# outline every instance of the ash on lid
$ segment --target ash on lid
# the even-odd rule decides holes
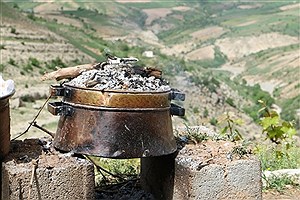
[[[80,75],[65,84],[78,87],[92,88],[102,90],[115,90],[138,91],[168,91],[171,89],[167,82],[160,77],[153,76],[145,73],[142,73],[144,69],[134,67],[129,63],[116,63],[106,62],[101,68],[84,72]]]

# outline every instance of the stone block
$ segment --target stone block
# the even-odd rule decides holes
[[[261,173],[260,162],[254,159],[252,160],[239,160],[233,161],[225,165],[215,164],[208,165],[198,170],[193,169],[183,165],[181,163],[175,162],[175,183],[173,200],[185,200],[189,199],[194,200],[216,200],[220,199],[225,200],[237,200],[241,199],[246,200],[258,200],[262,199],[262,192]]]
[[[10,200],[29,199],[29,190],[30,191],[30,199],[67,200],[85,200],[91,200],[95,199],[94,182],[94,169],[93,164],[84,159],[71,156],[71,154],[62,154],[49,147],[48,144],[37,139],[33,139],[29,140],[12,142],[11,146],[11,150],[7,157],[2,164],[2,200]],[[33,173],[34,165],[32,160],[37,160],[37,162],[35,173]]]
[[[174,196],[173,197],[174,200],[238,200],[258,200],[262,199],[262,186],[260,161],[255,158],[250,152],[250,150],[238,143],[221,140],[208,140],[195,144],[188,144],[182,147],[175,160]]]

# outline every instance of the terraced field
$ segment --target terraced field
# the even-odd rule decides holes
[[[7,76],[16,76],[16,83],[22,92],[17,92],[21,97],[31,90],[46,91],[47,83],[39,83],[39,76],[47,70],[54,70],[56,66],[60,67],[91,62],[104,59],[103,54],[107,51],[112,52],[119,56],[131,56],[138,57],[142,60],[140,65],[144,65],[162,68],[170,82],[176,85],[176,80],[184,80],[182,86],[178,85],[192,98],[185,103],[187,110],[187,118],[178,120],[182,123],[188,121],[192,124],[197,124],[205,120],[208,125],[211,118],[221,115],[223,111],[232,110],[238,113],[243,112],[243,106],[255,105],[251,97],[243,96],[243,91],[252,89],[241,89],[245,80],[248,86],[260,84],[261,88],[269,93],[282,108],[283,112],[290,113],[296,119],[297,102],[300,95],[298,75],[299,71],[299,4],[288,2],[281,2],[271,3],[265,2],[253,3],[249,2],[239,3],[226,2],[222,3],[198,3],[187,1],[126,1],[84,2],[77,0],[65,2],[59,1],[37,2],[9,2],[10,7],[5,7],[1,27],[1,65],[0,70]],[[148,50],[154,51],[154,58],[143,57],[143,52]],[[223,96],[224,103],[219,105],[225,109],[215,109],[219,96]],[[254,123],[244,114],[241,114],[248,124]],[[203,102],[198,101],[200,92],[205,93],[200,98],[208,98]],[[232,99],[233,104],[229,105],[225,100]],[[293,101],[293,107],[287,106],[289,101]],[[207,117],[205,108],[211,111]],[[44,89],[38,89],[41,84]],[[26,79],[30,75],[32,79]]]

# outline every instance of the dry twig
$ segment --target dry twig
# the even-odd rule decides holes
[[[34,178],[38,164],[38,159],[33,159],[32,162],[32,171],[31,178],[29,186],[28,199],[29,200],[31,199],[31,193],[33,184]]]
[[[106,179],[106,178],[103,173],[100,172],[103,171],[108,174],[112,176],[113,177],[118,178],[124,181],[126,181],[126,179],[118,175],[114,174],[113,174],[100,166],[95,163],[89,156],[84,156],[89,160],[95,165],[97,169],[105,179]]]
[[[32,125],[33,126],[43,131],[49,135],[53,138],[54,138],[55,134],[40,126],[35,122],[37,121],[34,121]]]
[[[14,138],[13,137],[12,141],[17,139],[23,135],[28,132],[31,127],[32,126],[36,125],[36,120],[39,115],[47,103],[51,97],[51,96],[50,94],[42,106],[39,110],[37,114],[32,121],[32,122],[29,123],[29,125],[25,131]],[[46,132],[49,134],[48,132],[50,131]]]

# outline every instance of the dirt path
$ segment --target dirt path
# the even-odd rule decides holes
[[[280,193],[277,191],[273,190],[269,190],[265,192],[263,192],[263,200],[298,200],[300,197],[300,189],[298,188],[290,188],[285,190],[281,193]]]

